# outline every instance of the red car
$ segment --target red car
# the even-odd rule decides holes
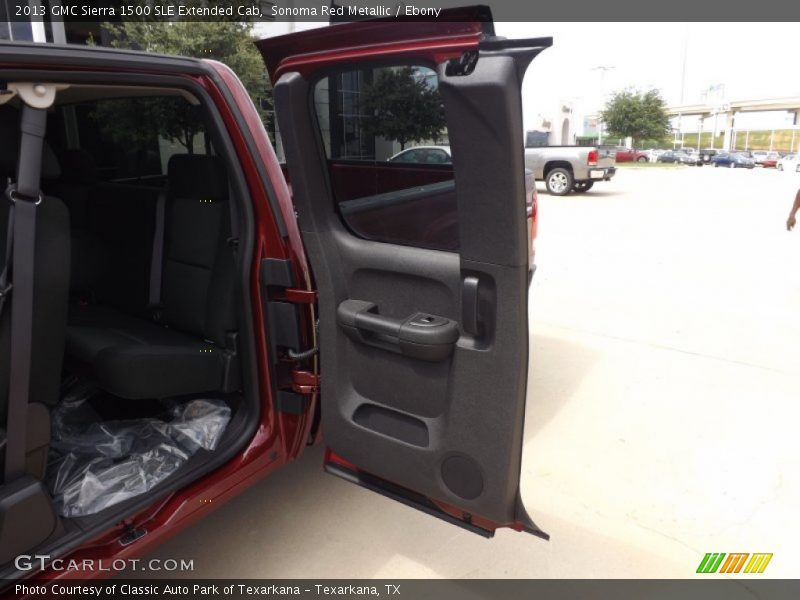
[[[776,152],[769,152],[760,160],[760,164],[765,168],[777,168],[777,163],[780,158],[780,154]]]
[[[536,208],[525,182],[520,87],[526,66],[552,39],[511,40],[495,37],[492,23],[480,9],[460,9],[435,22],[358,21],[258,42],[272,80],[286,164],[282,167],[249,95],[232,71],[218,62],[98,48],[9,43],[0,45],[3,178],[12,181],[1,213],[10,248],[0,280],[4,481],[0,490],[0,560],[4,577],[103,576],[112,561],[140,556],[263,477],[292,462],[311,443],[325,443],[325,471],[485,537],[504,527],[548,538],[530,519],[519,495],[528,359],[529,238],[535,234]],[[372,83],[389,77],[412,77],[442,98],[453,165],[387,163],[400,144],[368,133],[352,109]]]
[[[633,149],[624,147],[616,147],[616,162],[648,162],[648,156],[646,152],[641,151],[637,151]]]

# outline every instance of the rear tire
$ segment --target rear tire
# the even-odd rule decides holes
[[[637,162],[643,163],[641,162],[647,162],[647,158],[645,157],[639,157],[637,160]]]
[[[729,163],[729,168],[736,168],[736,163],[732,161],[732,162]]]
[[[569,193],[573,189],[574,179],[572,173],[568,170],[564,168],[556,168],[549,171],[545,179],[546,189],[550,195],[563,196]]]
[[[575,182],[573,186],[573,191],[577,193],[584,193],[590,190],[594,186],[594,181],[582,181],[580,182]]]

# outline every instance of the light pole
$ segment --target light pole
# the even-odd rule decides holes
[[[595,66],[590,70],[596,71],[600,71],[601,74],[600,79],[600,94],[601,110],[598,114],[598,145],[602,145],[603,137],[602,105],[605,93],[604,88],[604,81],[606,72],[615,68],[615,66],[603,65]]]

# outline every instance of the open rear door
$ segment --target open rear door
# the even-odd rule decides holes
[[[551,43],[551,39],[505,40],[494,37],[485,9],[466,9],[450,21],[398,23],[394,20],[350,23],[258,42],[273,79],[277,115],[298,217],[319,293],[322,424],[328,471],[488,537],[500,526],[546,536],[529,518],[520,500],[519,481],[527,380],[529,259],[520,82],[531,59]],[[444,128],[424,135],[413,128],[430,122],[428,113],[397,114],[397,105],[410,112],[443,110]]]

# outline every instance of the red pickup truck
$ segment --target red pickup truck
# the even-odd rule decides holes
[[[291,191],[261,120],[243,85],[226,65],[210,61],[98,48],[0,43],[0,169],[10,183],[1,210],[5,269],[0,277],[0,411],[4,473],[0,494],[0,571],[8,578],[103,575],[102,563],[139,556],[267,475],[293,461],[310,442],[325,444],[325,471],[483,536],[505,527],[548,538],[530,519],[518,493],[528,366],[529,241],[537,213],[526,199],[520,87],[526,67],[552,39],[510,40],[496,37],[483,9],[460,9],[434,22],[360,21],[258,42],[272,81]],[[354,109],[377,81],[407,76],[441,98],[452,165],[387,162],[402,144],[370,133]]]

